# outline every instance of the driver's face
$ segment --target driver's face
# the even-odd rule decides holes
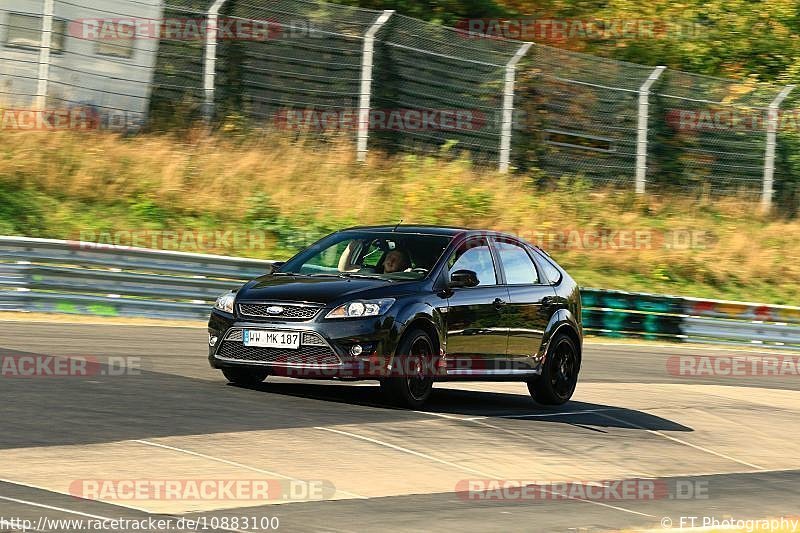
[[[387,255],[384,261],[384,272],[389,273],[397,272],[403,270],[408,267],[404,264],[405,262],[402,253],[395,251],[390,251]]]

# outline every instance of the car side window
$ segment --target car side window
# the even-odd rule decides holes
[[[545,257],[546,254],[538,253],[538,263],[542,269],[545,277],[550,284],[557,284],[561,279],[561,272],[555,266],[552,261]]]
[[[497,281],[491,253],[487,239],[472,239],[462,244],[448,260],[448,273],[451,274],[458,270],[470,270],[475,272],[479,282],[479,286],[488,285],[496,285]]]
[[[537,271],[532,259],[524,248],[514,243],[507,241],[499,241],[495,243],[505,275],[507,284],[511,285],[520,284],[536,284],[540,283]]]

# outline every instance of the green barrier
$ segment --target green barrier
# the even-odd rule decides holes
[[[623,336],[628,333],[643,334],[657,336],[677,336],[682,334],[681,325],[683,320],[681,316],[645,313],[636,311],[615,310],[611,311],[584,308],[582,312],[583,326],[588,332],[603,331],[607,334],[618,333]]]
[[[684,300],[680,298],[645,294],[636,294],[617,291],[602,291],[594,289],[581,289],[582,304],[583,308],[602,308],[644,312],[660,314],[683,314]]]

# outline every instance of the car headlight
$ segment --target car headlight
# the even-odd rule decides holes
[[[384,299],[366,300],[356,300],[341,305],[330,311],[325,318],[351,318],[379,316],[385,313],[391,306],[395,302],[395,298],[382,298]]]
[[[215,302],[214,308],[228,313],[233,314],[233,309],[236,293],[232,292],[228,292],[218,297]]]

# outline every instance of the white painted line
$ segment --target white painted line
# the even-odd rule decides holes
[[[468,419],[456,416],[440,413],[435,412],[417,411],[410,411],[412,412],[428,416],[439,417],[445,419],[461,421],[467,420]]]
[[[469,422],[494,418],[523,419],[530,418],[546,418],[558,416],[577,415],[608,411],[620,410],[622,408],[601,408],[597,409],[589,409],[585,410],[539,413],[507,414],[495,414],[467,417],[462,417],[450,415],[442,413],[421,411],[410,411],[412,412],[428,416],[438,417],[450,420]]]
[[[114,519],[98,515],[94,515],[58,507],[47,505],[25,500],[21,500],[8,497],[0,496],[0,500],[4,500],[31,506],[64,512],[69,514],[73,514],[101,520],[114,520]],[[8,483],[37,489],[50,492],[74,497],[73,495],[29,484],[17,482],[5,479],[0,479],[0,482]],[[118,504],[116,502],[112,504],[101,500],[95,500],[80,498],[87,501],[98,502],[118,507],[142,512],[148,515],[155,514],[150,511],[145,509]],[[237,533],[250,533],[252,532],[229,528],[222,530]],[[40,517],[40,523],[44,518]],[[166,517],[171,515],[162,515]],[[33,529],[36,531],[45,531],[39,530]]]
[[[151,511],[144,508],[113,502],[106,502],[102,500],[96,500],[88,498],[84,498],[78,497],[70,493],[57,490],[41,486],[3,478],[0,478],[0,482],[39,490],[47,492],[54,493],[90,501],[94,501],[123,508],[150,514]]]
[[[707,416],[719,419],[725,422],[729,425],[736,425],[738,428],[746,430],[747,434],[759,435],[765,438],[771,438],[768,434],[751,426],[743,424],[742,422],[737,420],[735,421],[729,419],[715,413],[711,410],[705,410],[698,408],[692,408],[692,410]]]
[[[749,467],[759,471],[766,471],[766,469],[760,466],[740,460],[730,456],[689,442],[663,433],[656,430],[651,430],[637,424],[621,419],[602,413],[598,415],[617,422],[625,424],[633,428],[647,431],[647,432],[677,443],[685,445],[703,452],[729,460]]]
[[[491,418],[521,419],[532,418],[547,418],[559,416],[578,415],[618,410],[621,408],[600,408],[596,409],[592,409],[572,411],[567,411],[544,413],[518,414],[498,415],[490,415],[462,419],[466,421],[481,420]]]
[[[620,408],[603,408],[597,409],[574,411],[570,412],[525,414],[519,415],[503,415],[472,417],[457,417],[438,413],[419,411],[413,411],[417,413],[431,415],[460,422],[467,422],[484,426],[541,444],[548,446],[560,446],[544,440],[534,437],[530,435],[484,422],[481,421],[491,418],[499,418],[514,419],[534,417],[547,417],[557,415],[566,415],[592,413],[603,411],[608,411],[617,410]],[[631,471],[632,474],[642,477],[656,477],[651,474],[644,472],[639,472]],[[562,445],[561,447],[567,449]]]
[[[82,516],[89,518],[97,519],[106,521],[114,519],[105,516],[95,515],[73,510],[34,502],[2,496],[0,496],[0,500],[41,508]]]
[[[465,420],[471,423],[487,427],[499,431],[513,435],[517,437],[536,442],[545,446],[560,448],[562,450],[567,450],[572,453],[579,453],[572,448],[559,444],[546,441],[521,432],[487,423],[479,420]],[[629,474],[644,478],[655,478],[656,476],[652,474],[644,472],[640,472],[631,470]]]
[[[335,433],[353,438],[362,440],[386,447],[448,466],[463,471],[486,477],[490,479],[502,479],[502,477],[491,473],[485,472],[467,467],[420,452],[361,435],[336,429],[316,426],[315,429]],[[656,516],[596,501],[576,497],[566,496],[566,497],[570,499],[600,506],[628,513],[653,518]],[[552,492],[544,489],[547,493],[556,494]],[[557,496],[564,497],[563,493]]]
[[[202,458],[240,468],[258,473],[277,477],[288,480],[297,481],[301,481],[299,479],[274,472],[254,467],[233,461],[228,460],[193,451],[154,442],[145,440],[132,440],[134,442],[149,446],[157,447]],[[336,488],[336,493],[349,496],[353,498],[362,499],[367,499],[366,497]]]
[[[353,433],[324,427],[315,427],[315,429],[339,434],[366,441],[419,457],[464,471],[474,474],[491,478],[499,478],[496,474],[480,471],[454,463],[406,448]]]

